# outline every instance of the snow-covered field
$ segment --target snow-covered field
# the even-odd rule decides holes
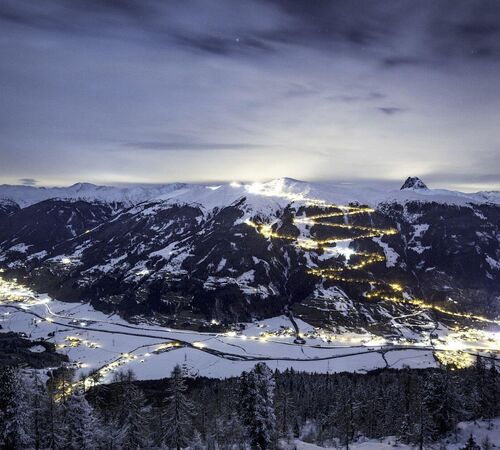
[[[428,342],[412,343],[390,342],[377,336],[366,334],[329,335],[325,340],[325,333],[297,319],[301,334],[306,340],[306,344],[296,344],[289,320],[283,316],[272,318],[256,323],[247,324],[242,332],[231,331],[223,333],[214,333],[172,329],[150,324],[132,324],[115,315],[110,316],[95,310],[89,304],[60,302],[45,295],[38,295],[14,282],[8,282],[0,278],[0,324],[3,332],[11,331],[24,333],[32,340],[47,340],[56,344],[59,351],[67,354],[79,375],[98,372],[100,382],[109,382],[116,372],[126,367],[133,369],[139,379],[159,379],[167,376],[176,364],[181,363],[188,367],[192,375],[222,378],[239,375],[242,371],[250,369],[259,361],[264,361],[273,369],[283,370],[292,367],[297,370],[316,372],[366,371],[382,367],[401,368],[405,366],[416,368],[435,367],[434,349]],[[483,331],[474,336],[448,333],[454,339],[452,349],[473,349],[480,345],[496,345],[496,340],[486,339]],[[444,341],[443,348],[450,345]]]
[[[46,296],[40,296],[36,301],[9,303],[0,306],[0,321],[3,331],[24,332],[30,340],[47,339],[57,344],[60,352],[65,352],[83,374],[111,365],[110,371],[104,368],[102,381],[109,381],[112,373],[125,365],[133,369],[139,379],[153,379],[166,377],[176,364],[181,363],[190,368],[191,374],[213,377],[231,377],[251,368],[259,361],[265,361],[270,367],[282,370],[292,367],[296,369],[314,372],[364,371],[388,366],[401,367],[405,364],[418,367],[433,367],[435,363],[431,350],[393,350],[383,355],[379,353],[380,347],[371,345],[369,339],[365,345],[358,340],[354,346],[347,342],[329,345],[317,338],[308,339],[305,345],[293,344],[293,337],[287,333],[291,323],[283,316],[249,325],[242,333],[203,333],[184,330],[175,330],[145,324],[133,325],[116,316],[109,317],[86,304],[72,304],[51,300]],[[307,324],[298,322],[304,331],[310,329]]]

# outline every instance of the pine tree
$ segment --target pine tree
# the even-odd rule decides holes
[[[493,449],[493,445],[488,435],[487,435],[482,442],[481,445],[482,450],[491,450]]]
[[[66,448],[69,450],[88,450],[93,449],[95,445],[94,434],[98,423],[93,409],[87,401],[82,391],[76,390],[73,394],[68,397],[65,404],[66,410]]]
[[[344,383],[339,389],[337,400],[337,406],[334,412],[335,421],[337,434],[340,438],[340,442],[345,448],[347,450],[349,449],[349,444],[353,441],[355,433],[354,422],[354,414],[357,406],[355,401],[353,398],[353,387],[351,383]]]
[[[5,448],[19,449],[30,448],[33,443],[33,423],[31,409],[31,400],[29,397],[30,390],[17,369],[13,367],[1,367],[0,372],[0,445]]]
[[[96,434],[96,438],[101,444],[101,448],[108,450],[120,449],[122,446],[123,434],[118,418],[113,417],[112,414],[100,419],[100,426]]]
[[[492,360],[490,368],[487,371],[485,375],[486,391],[486,398],[484,402],[484,413],[483,417],[490,419],[500,415],[500,380],[498,372],[496,368],[496,360]]]
[[[434,422],[433,424],[432,418],[424,403],[424,400],[421,395],[418,401],[418,406],[412,421],[409,425],[409,430],[408,441],[418,445],[419,450],[424,450],[424,445],[431,441],[432,437],[435,433]]]
[[[38,375],[38,371],[34,370],[30,375],[31,376],[30,391],[32,417],[33,433],[33,445],[36,450],[46,447],[46,431],[48,428],[47,414],[48,406],[50,400],[46,388],[42,383]]]
[[[118,420],[120,432],[118,439],[123,447],[129,449],[145,449],[149,447],[150,443],[150,436],[148,426],[148,415],[150,408],[146,405],[146,401],[143,393],[133,382],[135,378],[133,372],[129,370],[124,374],[121,375],[121,380],[120,405],[118,411]]]
[[[281,436],[286,436],[290,427],[294,423],[295,409],[295,405],[291,393],[281,385],[277,385],[276,404],[276,420],[278,431]]]
[[[205,448],[200,432],[196,429],[193,434],[193,437],[189,446],[190,450],[204,450]]]
[[[473,434],[471,434],[465,446],[460,449],[461,450],[481,450],[480,447],[475,441],[472,435]]]
[[[448,370],[443,372],[436,372],[431,374],[426,381],[424,388],[424,401],[427,409],[431,416],[434,423],[435,431],[434,438],[453,429],[458,419],[463,411],[462,406],[463,402],[456,385],[455,379]]]
[[[273,403],[275,385],[272,372],[264,363],[258,363],[250,373],[244,373],[241,378],[241,410],[242,420],[246,427],[251,443],[252,448],[256,449],[265,450],[271,448],[274,440],[276,423]]]
[[[191,402],[186,396],[187,387],[185,383],[181,367],[177,364],[171,372],[170,382],[165,401],[164,418],[164,424],[165,428],[164,437],[164,441],[172,448],[180,449],[188,444],[192,425],[192,418],[194,414],[193,406]]]

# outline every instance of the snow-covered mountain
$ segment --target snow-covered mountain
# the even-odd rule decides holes
[[[21,278],[60,299],[91,301],[97,308],[126,314],[161,314],[164,320],[174,323],[203,324],[212,319],[231,322],[278,315],[290,308],[309,323],[354,329],[382,329],[386,332],[396,332],[393,317],[412,314],[420,303],[437,305],[445,319],[470,312],[495,320],[500,313],[500,250],[499,246],[500,196],[498,192],[463,193],[454,191],[429,189],[417,178],[409,178],[400,190],[389,191],[362,186],[330,183],[310,183],[284,178],[265,183],[208,185],[175,184],[153,187],[109,187],[81,184],[66,188],[0,187],[0,261],[8,276]],[[412,320],[416,328],[432,320],[416,315]]]
[[[312,183],[286,178],[279,178],[266,183],[234,183],[215,185],[211,185],[176,183],[153,186],[141,185],[129,187],[101,186],[88,183],[78,183],[68,187],[55,187],[51,188],[13,185],[0,185],[0,201],[11,201],[23,208],[48,199],[79,200],[99,202],[129,206],[149,200],[167,200],[173,203],[196,203],[208,210],[217,207],[227,206],[243,196],[247,197],[249,204],[256,209],[260,207],[266,208],[273,202],[265,199],[271,198],[280,205],[293,201],[297,202],[308,199],[320,199],[331,203],[342,204],[357,202],[374,207],[381,203],[396,199],[398,202],[413,201],[432,202],[454,204],[483,203],[500,204],[500,191],[485,191],[474,193],[466,193],[441,189],[429,189],[418,177],[409,177],[399,190],[389,190],[362,184],[351,184],[327,182],[318,182]]]
[[[10,185],[0,185],[0,199],[13,201],[23,208],[45,200],[54,199],[95,201],[125,205],[129,206],[167,193],[176,190],[181,189],[184,185],[179,183],[167,184],[159,186],[140,186],[128,187],[100,186],[89,183],[77,183],[68,187],[54,187],[50,188],[42,187]]]

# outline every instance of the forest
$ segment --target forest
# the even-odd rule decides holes
[[[440,369],[377,370],[364,374],[351,373],[315,374],[291,371],[273,372],[262,362],[237,378],[219,379],[189,378],[184,367],[176,366],[168,378],[155,381],[136,381],[131,371],[118,373],[111,385],[100,385],[84,391],[68,369],[59,369],[42,378],[37,371],[12,366],[0,368],[0,449],[123,450],[150,449],[261,449],[293,449],[295,438],[319,445],[347,448],[361,436],[372,438],[396,436],[397,442],[414,444],[416,448],[422,448],[453,431],[458,421],[493,418],[500,415],[500,375],[495,361],[478,358],[474,366],[462,370]]]

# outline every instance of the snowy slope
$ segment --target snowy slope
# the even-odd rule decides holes
[[[229,205],[245,197],[250,208],[255,211],[264,213],[292,202],[302,202],[313,199],[339,204],[346,204],[356,202],[376,207],[379,203],[392,202],[405,203],[411,201],[432,202],[461,205],[487,203],[500,204],[500,192],[465,193],[440,189],[408,189],[389,191],[384,189],[363,184],[345,184],[330,182],[306,182],[285,178],[280,178],[265,183],[206,185],[173,183],[159,186],[135,186],[129,187],[99,186],[87,183],[80,183],[67,187],[56,187],[52,188],[25,186],[5,185],[0,186],[0,199],[11,200],[23,207],[51,198],[88,200],[130,205],[153,199],[167,200],[176,203],[197,204],[208,210]]]
[[[76,200],[97,201],[109,203],[121,203],[125,205],[132,205],[161,195],[180,188],[184,185],[177,183],[171,184],[167,184],[160,186],[139,186],[129,187],[99,186],[88,183],[78,183],[68,187],[54,187],[50,188],[40,187],[9,185],[0,185],[0,199],[4,199],[13,201],[23,208],[44,200],[56,198],[63,199]]]
[[[269,200],[282,207],[288,203],[304,203],[311,200],[317,200],[340,205],[356,202],[374,207],[381,203],[393,202],[404,203],[413,201],[442,203],[453,205],[482,204],[487,203],[500,204],[500,192],[493,192],[464,193],[457,191],[438,189],[403,189],[390,191],[364,184],[342,184],[331,182],[316,182],[312,183],[286,178],[282,178],[263,183],[240,184],[234,183],[208,187],[188,185],[183,189],[169,192],[159,198],[189,203],[198,203],[208,209],[228,205],[240,198],[245,197],[249,206],[256,211],[264,211],[271,206]]]

